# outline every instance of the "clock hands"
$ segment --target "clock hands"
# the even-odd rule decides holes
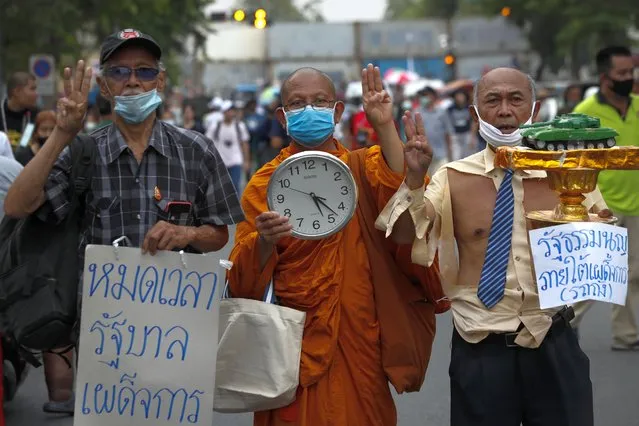
[[[338,216],[340,215],[337,213],[325,203],[326,199],[322,197],[316,197],[319,203],[320,203],[326,208],[334,214]]]
[[[338,216],[339,216],[339,214],[326,204],[326,198],[317,196],[315,193],[309,193],[298,190],[294,188],[289,187],[288,189],[292,190],[299,193],[310,196],[318,209],[321,215],[324,216],[323,212],[320,206],[320,204],[330,211],[332,213]]]
[[[323,213],[323,212],[320,206],[320,203],[324,204],[323,203],[319,198],[320,197],[315,196],[315,194],[311,193],[310,195],[312,198],[321,215],[324,216]]]
[[[321,215],[324,216],[323,212],[320,206],[320,202],[321,203],[330,210],[333,210],[324,204],[322,200],[326,200],[321,197],[316,196],[314,193],[309,193],[298,190],[294,188],[287,188],[289,189],[299,193],[310,196],[313,201],[318,209]]]
[[[294,188],[288,187],[290,188],[286,188],[292,190],[299,193],[313,197],[314,195],[314,194],[301,191]]]

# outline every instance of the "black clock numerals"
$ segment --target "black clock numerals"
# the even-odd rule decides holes
[[[331,161],[320,158],[303,157],[289,165],[274,179],[274,186],[276,193],[272,197],[272,201],[282,216],[287,217],[295,232],[301,235],[318,236],[326,234],[343,224],[351,207],[352,199],[358,190],[353,188],[349,172]],[[299,210],[296,204],[299,200],[300,208],[308,209],[308,215]],[[320,212],[314,209],[319,204]]]
[[[299,166],[292,166],[287,169],[290,171],[291,176],[298,175],[300,174],[300,170]]]
[[[286,179],[282,179],[278,180],[278,182],[281,186],[281,188],[289,188],[291,184],[290,180],[285,178]]]

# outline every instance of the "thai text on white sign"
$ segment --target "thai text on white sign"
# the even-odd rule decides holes
[[[625,228],[595,222],[577,222],[528,231],[541,309],[561,306],[585,300],[596,300],[615,304],[624,305],[626,300],[628,277],[628,236]]]
[[[140,248],[119,248],[89,245],[86,252],[83,286],[81,326],[74,426],[201,425],[211,426],[212,420],[220,293],[224,288],[218,273],[219,258],[212,255],[181,254],[173,252],[160,252],[154,256],[142,255]]]

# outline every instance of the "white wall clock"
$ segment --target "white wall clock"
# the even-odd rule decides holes
[[[348,166],[341,160],[333,155],[320,151],[305,151],[291,156],[281,163],[270,178],[267,193],[267,201],[269,209],[289,218],[289,223],[293,226],[292,235],[297,238],[311,240],[325,238],[338,232],[344,228],[354,215],[358,199],[357,185]]]

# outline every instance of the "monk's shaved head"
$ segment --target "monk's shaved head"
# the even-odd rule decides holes
[[[513,68],[502,67],[494,69],[488,72],[477,81],[474,86],[473,97],[473,103],[477,106],[479,92],[487,86],[491,85],[495,81],[511,80],[518,81],[527,85],[533,104],[536,100],[536,84],[531,76]]]
[[[344,111],[344,104],[336,99],[336,89],[334,84],[330,77],[325,73],[317,69],[309,67],[305,67],[297,70],[290,74],[282,84],[280,93],[282,106],[276,110],[276,116],[282,127],[288,130],[287,114],[292,111],[305,110],[308,106],[312,106],[313,110],[330,108],[333,109],[334,122],[338,124]],[[330,138],[320,147],[314,147],[318,150],[324,150],[335,149],[334,139]],[[302,149],[308,149],[299,144],[297,145]],[[297,143],[294,138],[292,142]]]
[[[325,73],[317,69],[310,67],[305,67],[297,70],[290,74],[282,84],[280,96],[283,104],[287,104],[287,100],[293,90],[302,86],[306,86],[310,84],[320,84],[324,90],[334,98],[336,97],[336,88],[331,78]]]

